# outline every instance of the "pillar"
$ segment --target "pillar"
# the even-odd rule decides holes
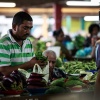
[[[85,22],[83,16],[80,20],[81,26],[81,30],[84,30],[85,28]]]
[[[54,10],[54,14],[55,24],[55,30],[59,29],[61,26],[62,15],[61,8],[62,8],[60,4],[54,4],[53,6]]]
[[[67,29],[69,33],[71,29],[71,16],[67,16],[66,19]]]

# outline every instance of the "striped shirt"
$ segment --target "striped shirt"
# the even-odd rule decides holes
[[[7,34],[0,39],[0,66],[14,66],[22,64],[31,60],[33,56],[33,49],[31,41],[27,38],[27,39],[23,41],[23,43],[22,47],[19,45],[11,35],[10,33],[10,29],[8,32],[8,34]]]

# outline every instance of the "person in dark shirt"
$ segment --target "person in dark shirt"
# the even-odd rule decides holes
[[[92,42],[92,38],[96,38],[98,33],[99,33],[100,29],[99,25],[95,23],[94,23],[90,25],[88,29],[89,35],[90,33],[90,36],[86,38],[84,45],[84,47],[88,47],[92,45],[93,43]]]
[[[54,51],[50,50],[45,50],[43,53],[44,56],[48,57],[49,65],[49,74],[50,72],[49,77],[50,81],[51,81],[56,78],[61,78],[62,77],[66,78],[66,73],[60,69],[55,66],[56,62],[56,53]]]

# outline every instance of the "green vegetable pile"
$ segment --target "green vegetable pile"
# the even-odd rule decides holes
[[[65,93],[69,93],[70,91],[71,90],[67,89],[57,86],[52,86],[54,87],[51,87],[47,90],[46,90],[45,94],[58,94]]]
[[[65,83],[66,78],[60,78],[58,79],[57,79],[51,82],[50,85],[49,89],[44,93],[47,94],[53,94],[66,93],[70,93],[70,89],[68,88],[66,88]]]
[[[51,82],[50,86],[57,86],[64,87],[65,82],[65,78],[61,78],[57,79]]]
[[[60,57],[59,56],[56,60],[55,68],[56,67],[57,67],[64,71],[65,71],[64,64],[64,63]]]
[[[68,79],[68,80],[65,84],[66,87],[70,87],[74,86],[79,85],[83,86],[84,84],[79,78],[79,77],[74,76],[70,76]]]
[[[41,60],[45,62],[47,62],[47,57],[43,56],[41,51],[37,51],[36,53],[35,51],[35,56],[37,60]]]
[[[46,42],[38,40],[35,46],[34,45],[34,50],[37,51],[39,50],[43,52],[46,48]]]
[[[85,39],[83,36],[79,35],[78,34],[75,38],[74,43],[75,48],[78,49],[82,49],[83,47],[83,46]]]
[[[96,63],[94,61],[86,62],[82,61],[84,62],[80,61],[70,61],[65,63],[64,62],[64,66],[66,73],[73,74],[79,74],[81,70],[82,71],[87,71],[92,70],[96,70]]]

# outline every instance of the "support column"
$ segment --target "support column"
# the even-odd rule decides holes
[[[25,8],[25,6],[22,10],[27,13],[29,13],[28,8]]]
[[[55,30],[59,29],[61,26],[62,15],[61,8],[62,8],[61,5],[57,4],[54,4],[53,6],[54,10],[54,14],[55,24]]]
[[[85,28],[85,22],[83,16],[80,20],[81,24],[81,30],[84,30]]]
[[[71,16],[67,16],[66,19],[67,28],[68,32],[69,33],[71,29]]]

